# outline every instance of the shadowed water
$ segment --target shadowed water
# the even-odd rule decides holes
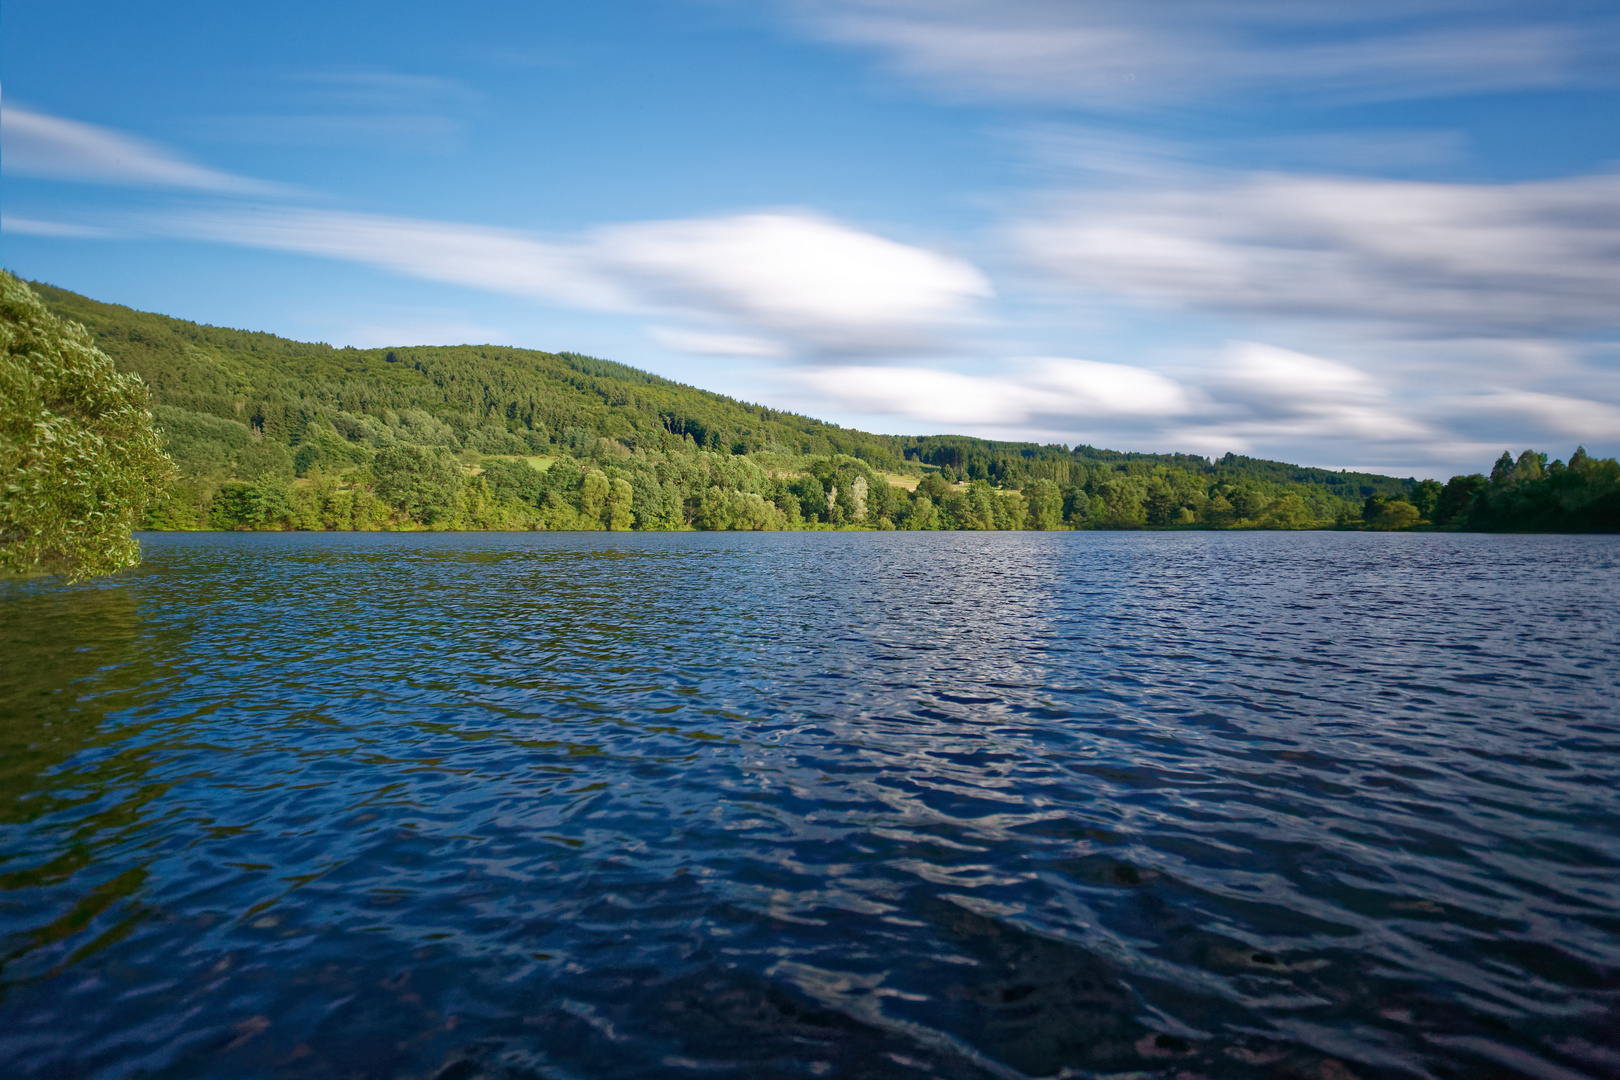
[[[37,1077],[1094,1077],[1617,1077],[1620,1056],[1620,539],[1342,534],[843,534],[709,535],[148,535],[144,566],[102,583],[0,585],[0,1072]]]

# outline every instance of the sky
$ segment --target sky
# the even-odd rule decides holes
[[[882,433],[970,435],[1156,452],[1239,453],[1318,466],[1440,478],[1487,469],[1503,449],[1620,454],[1620,9],[1610,1],[1300,0],[675,0],[602,3],[212,3],[6,0],[0,44],[0,263],[17,274],[139,309],[337,345],[495,344],[600,355],[721,393]]]

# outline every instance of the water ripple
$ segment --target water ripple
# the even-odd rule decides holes
[[[97,585],[4,584],[0,636],[0,1057],[20,1076],[857,1077],[1620,1077],[1620,542],[1602,537],[1149,534],[316,536],[153,535],[143,568]]]

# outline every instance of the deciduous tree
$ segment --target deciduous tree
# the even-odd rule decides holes
[[[119,373],[82,326],[51,315],[27,286],[9,273],[0,270],[0,570],[11,572],[51,571],[76,579],[106,574],[139,561],[139,546],[131,534],[144,512],[175,475],[147,406],[147,387],[139,377]]]

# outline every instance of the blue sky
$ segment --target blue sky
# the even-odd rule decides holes
[[[733,395],[877,431],[966,433],[1145,450],[1253,454],[1318,465],[1440,477],[1485,468],[1504,447],[1620,454],[1620,10],[1583,2],[1190,0],[1173,5],[1066,0],[858,0],[580,4],[220,4],[7,0],[3,36],[3,264],[20,274],[151,311],[344,345],[484,342],[597,354]]]

